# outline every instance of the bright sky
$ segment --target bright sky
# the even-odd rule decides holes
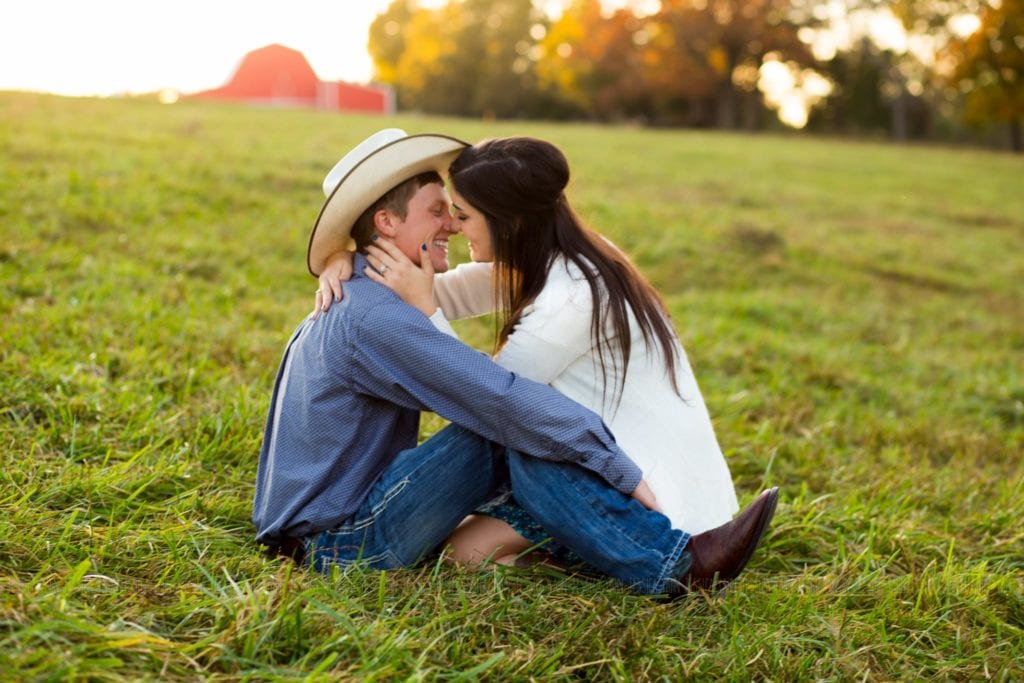
[[[364,82],[370,79],[373,67],[366,49],[368,28],[374,17],[386,9],[391,0],[177,0],[159,3],[150,0],[4,0],[0,6],[0,90],[38,90],[70,95],[104,95],[172,89],[188,93],[224,84],[247,51],[278,42],[303,52],[321,79]],[[608,8],[635,2],[639,6],[653,5],[651,0],[603,0]],[[565,0],[544,0],[540,5],[554,14]],[[421,6],[441,6],[446,0],[420,0]]]
[[[390,0],[178,0],[162,3],[144,0],[12,0],[0,3],[0,90],[39,90],[71,95],[102,95],[129,92],[150,92],[166,88],[188,92],[219,86],[229,78],[246,52],[271,43],[281,43],[303,52],[321,79],[366,82],[373,68],[366,49],[368,27],[375,16],[386,8]]]

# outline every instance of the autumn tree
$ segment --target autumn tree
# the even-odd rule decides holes
[[[395,0],[371,27],[369,45],[379,79],[395,86],[400,106],[435,113],[462,115],[512,117],[530,113],[536,90],[535,64],[537,57],[535,36],[543,37],[543,16],[535,9],[531,0],[452,0],[437,9],[420,7],[408,0]]]
[[[445,78],[451,69],[450,63],[456,59],[457,47],[449,34],[453,8],[449,6],[436,10],[421,8],[411,0],[395,0],[371,25],[368,48],[375,65],[376,77],[394,87],[399,108],[451,114],[464,114],[461,104],[468,98],[456,79]]]
[[[1024,0],[1002,0],[997,4],[986,4],[981,11],[979,28],[965,38],[952,39],[943,55],[944,60],[950,68],[950,82],[965,94],[965,120],[975,123],[994,121],[1006,124],[1009,130],[1011,148],[1016,152],[1024,151],[1021,126],[1024,118]]]
[[[891,121],[890,105],[884,95],[886,81],[894,67],[893,54],[882,50],[866,37],[862,37],[850,48],[842,52],[838,52],[822,66],[824,72],[830,79],[833,85],[833,91],[822,106],[812,114],[809,126],[816,129],[861,134],[867,134],[890,131]]]
[[[374,64],[377,79],[394,85],[398,78],[397,68],[406,47],[407,28],[417,9],[414,0],[394,0],[383,13],[378,14],[370,26],[368,40],[368,49]]]
[[[801,80],[822,70],[830,76],[834,91],[813,124],[826,129],[865,133],[885,127],[898,139],[927,133],[939,102],[929,46],[939,55],[949,82],[962,94],[970,121],[1003,120],[1010,128],[1014,146],[1021,146],[1022,0],[946,0],[662,0],[653,15],[637,15],[633,5],[608,13],[600,0],[571,0],[554,22],[542,14],[533,0],[448,0],[445,4],[422,7],[413,0],[394,0],[370,27],[369,46],[378,78],[395,86],[400,108],[464,116],[591,118],[726,128],[758,128],[768,116],[763,91],[766,66],[780,62]],[[855,13],[898,17],[914,42],[914,50],[873,45],[866,34],[824,62],[816,62],[809,46],[812,37],[835,35]],[[959,38],[953,24],[974,11],[984,26],[969,38]]]
[[[611,120],[647,116],[650,108],[641,75],[644,65],[636,43],[642,24],[629,9],[621,9],[606,17],[598,0],[574,0],[551,27],[541,45],[541,57],[537,69],[540,86],[555,94],[565,109],[577,115],[602,120]]]
[[[534,7],[532,0],[463,0],[460,7],[462,22],[456,36],[460,46],[474,44],[470,57],[475,63],[462,59],[454,76],[475,78],[472,89],[472,108],[475,112],[502,117],[524,116],[532,111],[537,82],[536,64],[540,54],[537,42],[546,30],[546,17]]]
[[[685,110],[688,123],[722,128],[755,127],[760,100],[757,90],[758,70],[768,54],[773,53],[783,60],[809,65],[814,61],[807,47],[797,36],[798,28],[788,16],[792,7],[790,0],[663,0],[660,11],[646,22],[643,47],[645,70],[643,75],[661,113]]]
[[[915,110],[920,110],[922,103],[934,112],[941,99],[941,86],[936,82],[935,59],[955,37],[954,22],[957,17],[978,13],[982,0],[845,0],[855,7],[891,11],[900,21],[910,41],[917,42],[917,50],[904,50],[894,54],[894,65],[884,86],[890,91],[893,136],[899,141],[913,136]],[[928,131],[915,131],[922,135]]]

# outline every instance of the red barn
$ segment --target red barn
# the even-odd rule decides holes
[[[237,70],[227,84],[222,87],[193,94],[192,97],[200,99],[241,101],[267,105],[310,107],[329,110],[361,112],[390,113],[394,112],[394,94],[388,86],[358,85],[342,82],[321,81],[301,52],[278,44],[273,44],[252,51],[245,55]]]

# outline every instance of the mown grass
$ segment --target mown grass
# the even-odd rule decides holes
[[[1024,263],[1024,163],[986,152],[774,137],[527,123],[493,123],[400,116],[387,119],[240,107],[61,98],[0,93],[0,677],[14,680],[517,679],[1021,679],[1024,670]],[[584,217],[628,251],[664,295],[702,385],[743,501],[775,484],[784,494],[771,535],[742,580],[720,597],[696,596],[668,606],[622,591],[611,583],[539,570],[468,572],[433,561],[411,571],[318,576],[261,555],[248,522],[256,460],[271,383],[287,335],[312,304],[313,281],[303,268],[307,234],[319,208],[321,176],[349,146],[386,124],[471,138],[526,133],[555,140],[575,164],[571,197]],[[467,339],[487,349],[491,327],[480,321],[460,326]],[[433,417],[424,422],[424,435],[441,426]]]

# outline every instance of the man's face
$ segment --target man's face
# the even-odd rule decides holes
[[[448,239],[456,232],[450,212],[450,200],[444,187],[436,183],[430,183],[420,188],[409,201],[407,214],[404,221],[392,213],[391,220],[395,232],[394,244],[416,264],[421,264],[421,256],[425,254],[429,256],[436,272],[444,272],[449,268],[448,255]],[[421,248],[423,244],[427,244],[427,251],[423,252]]]

